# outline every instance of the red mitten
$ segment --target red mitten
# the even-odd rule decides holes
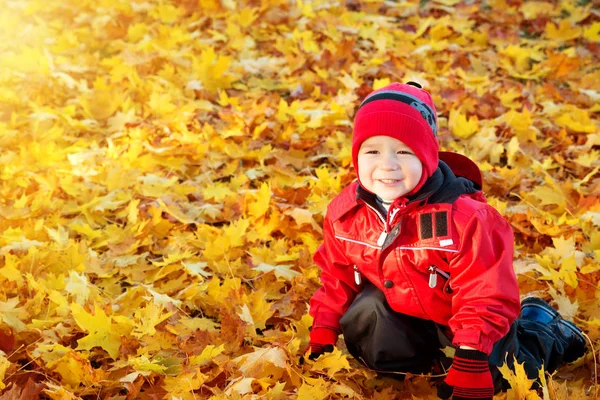
[[[324,353],[327,352],[332,352],[334,347],[337,342],[338,334],[335,330],[327,328],[321,327],[313,328],[310,333],[310,339],[309,346],[311,353],[308,359],[314,360]]]
[[[445,380],[438,386],[438,397],[444,399],[448,399],[452,396],[452,400],[492,400],[494,393],[494,385],[488,363],[488,356],[484,353],[477,350],[463,349],[457,349],[454,358],[452,365]]]

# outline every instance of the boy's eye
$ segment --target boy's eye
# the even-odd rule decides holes
[[[369,150],[364,153],[366,154],[376,154],[380,153],[376,150]]]
[[[397,154],[410,155],[414,154],[409,151],[403,150],[402,150],[400,151],[398,151]]]

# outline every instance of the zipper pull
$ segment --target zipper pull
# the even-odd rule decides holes
[[[378,239],[377,244],[380,247],[382,247],[385,242],[386,239],[388,234],[387,233],[386,231],[383,231]]]
[[[434,288],[437,286],[437,278],[436,267],[437,266],[433,265],[428,268],[428,269],[430,273],[429,280],[429,287],[433,289]]]
[[[354,267],[354,276],[356,285],[360,286],[362,282],[361,275],[359,271],[357,266],[355,264]]]

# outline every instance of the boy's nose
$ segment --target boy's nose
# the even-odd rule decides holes
[[[395,170],[399,168],[399,166],[395,159],[392,157],[387,156],[383,161],[381,165],[381,168],[385,170]]]

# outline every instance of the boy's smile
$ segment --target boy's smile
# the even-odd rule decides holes
[[[420,180],[422,173],[422,163],[410,148],[397,139],[387,136],[373,136],[363,142],[358,153],[358,173],[360,182],[364,188],[387,201],[392,201],[409,193],[416,187]]]

